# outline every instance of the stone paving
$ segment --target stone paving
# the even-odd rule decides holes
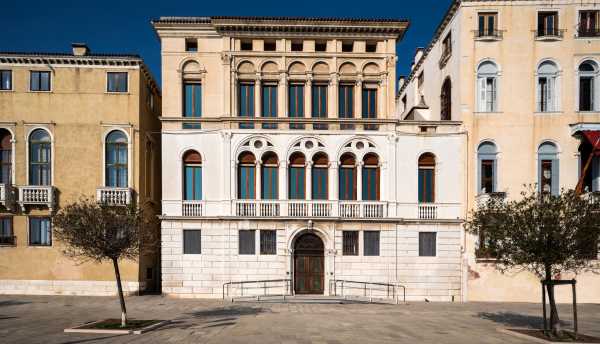
[[[111,335],[62,333],[64,328],[95,320],[111,317],[116,319],[120,316],[117,298],[100,297],[38,296],[0,296],[0,343],[245,343],[284,343],[288,344],[325,343],[331,344],[356,343],[530,343],[522,339],[498,332],[496,328],[511,327],[537,327],[541,324],[540,305],[533,304],[479,303],[412,303],[397,305],[371,304],[329,304],[224,302],[217,300],[174,299],[157,296],[137,296],[127,298],[129,317],[141,319],[167,319],[173,321],[169,325],[142,335]],[[579,305],[579,324],[581,332],[592,335],[600,336],[600,304]],[[566,326],[571,326],[571,308],[567,305],[560,305],[561,317]]]

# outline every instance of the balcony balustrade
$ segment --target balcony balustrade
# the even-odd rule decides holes
[[[14,190],[12,185],[10,184],[0,184],[0,204],[9,210],[15,210],[13,209],[14,201]]]
[[[129,188],[103,187],[97,189],[96,198],[99,203],[107,204],[108,205],[123,206],[131,204],[133,191]]]
[[[18,202],[24,212],[26,205],[43,206],[47,206],[51,212],[54,204],[55,188],[52,186],[41,186],[30,185],[26,186],[20,186],[18,190],[19,190]]]
[[[182,216],[187,217],[198,217],[203,216],[203,214],[204,202],[200,200],[185,200],[183,201],[182,202]]]

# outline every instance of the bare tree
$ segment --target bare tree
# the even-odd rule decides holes
[[[583,270],[597,270],[598,266],[593,262],[598,256],[598,240],[600,231],[599,204],[585,195],[578,195],[572,190],[562,190],[560,195],[541,194],[531,185],[526,191],[522,192],[519,200],[507,201],[492,198],[472,212],[465,224],[466,230],[479,236],[480,240],[480,251],[496,259],[496,268],[503,272],[509,269],[518,268],[530,271],[545,280],[550,306],[550,327],[554,336],[562,336],[555,298],[553,279],[563,273],[577,273]]]
[[[111,261],[113,264],[121,309],[121,326],[125,327],[127,323],[127,315],[120,274],[118,261],[122,259],[137,260],[141,250],[152,248],[156,237],[151,228],[152,219],[144,214],[143,210],[132,205],[128,206],[113,206],[105,204],[101,204],[89,199],[82,199],[63,208],[52,218],[56,229],[54,234],[64,245],[63,252],[66,256],[76,259],[81,262],[89,261],[98,262]]]

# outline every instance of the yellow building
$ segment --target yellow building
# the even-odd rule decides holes
[[[544,191],[558,193],[561,188],[574,189],[592,147],[581,133],[600,130],[600,6],[597,1],[560,0],[556,1],[453,1],[427,48],[417,50],[410,75],[400,79],[400,92],[398,98],[398,111],[404,120],[459,120],[469,134],[467,153],[467,208],[473,209],[479,201],[488,197],[518,197],[525,184],[536,183]],[[467,236],[465,241],[468,279],[466,299],[476,301],[519,301],[540,302],[541,294],[540,280],[531,273],[512,271],[502,274],[495,270],[493,261],[477,254],[478,240]],[[597,303],[600,299],[598,287],[600,279],[595,273],[578,274],[578,300]],[[600,160],[596,157],[585,178],[585,188],[589,193],[600,190]],[[560,289],[559,300],[570,301],[569,291]],[[564,279],[574,276],[560,276]]]
[[[160,138],[154,134],[159,131],[160,91],[140,57],[136,55],[94,54],[83,44],[73,44],[73,53],[0,53],[0,132],[1,154],[0,189],[0,294],[53,294],[108,295],[115,293],[114,271],[110,264],[79,264],[61,254],[61,243],[53,238],[51,216],[58,208],[85,196],[120,205],[134,202],[158,214],[160,207]],[[137,262],[122,262],[122,278],[127,292],[158,288],[158,256],[144,256]]]

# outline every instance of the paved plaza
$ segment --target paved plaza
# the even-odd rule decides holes
[[[521,339],[498,332],[496,328],[509,327],[537,327],[541,323],[540,306],[535,304],[457,303],[413,303],[397,305],[371,304],[271,303],[224,302],[217,300],[172,299],[159,296],[139,296],[126,298],[130,318],[147,319],[169,319],[172,323],[157,330],[140,335],[65,334],[62,329],[95,320],[120,316],[117,298],[99,297],[37,296],[0,296],[0,342],[5,343],[231,343],[286,343],[290,344],[321,343],[335,344],[354,343],[529,343]],[[580,330],[587,334],[600,336],[600,305],[594,304],[579,305]],[[560,305],[560,312],[566,327],[571,325],[571,308],[567,305]]]

